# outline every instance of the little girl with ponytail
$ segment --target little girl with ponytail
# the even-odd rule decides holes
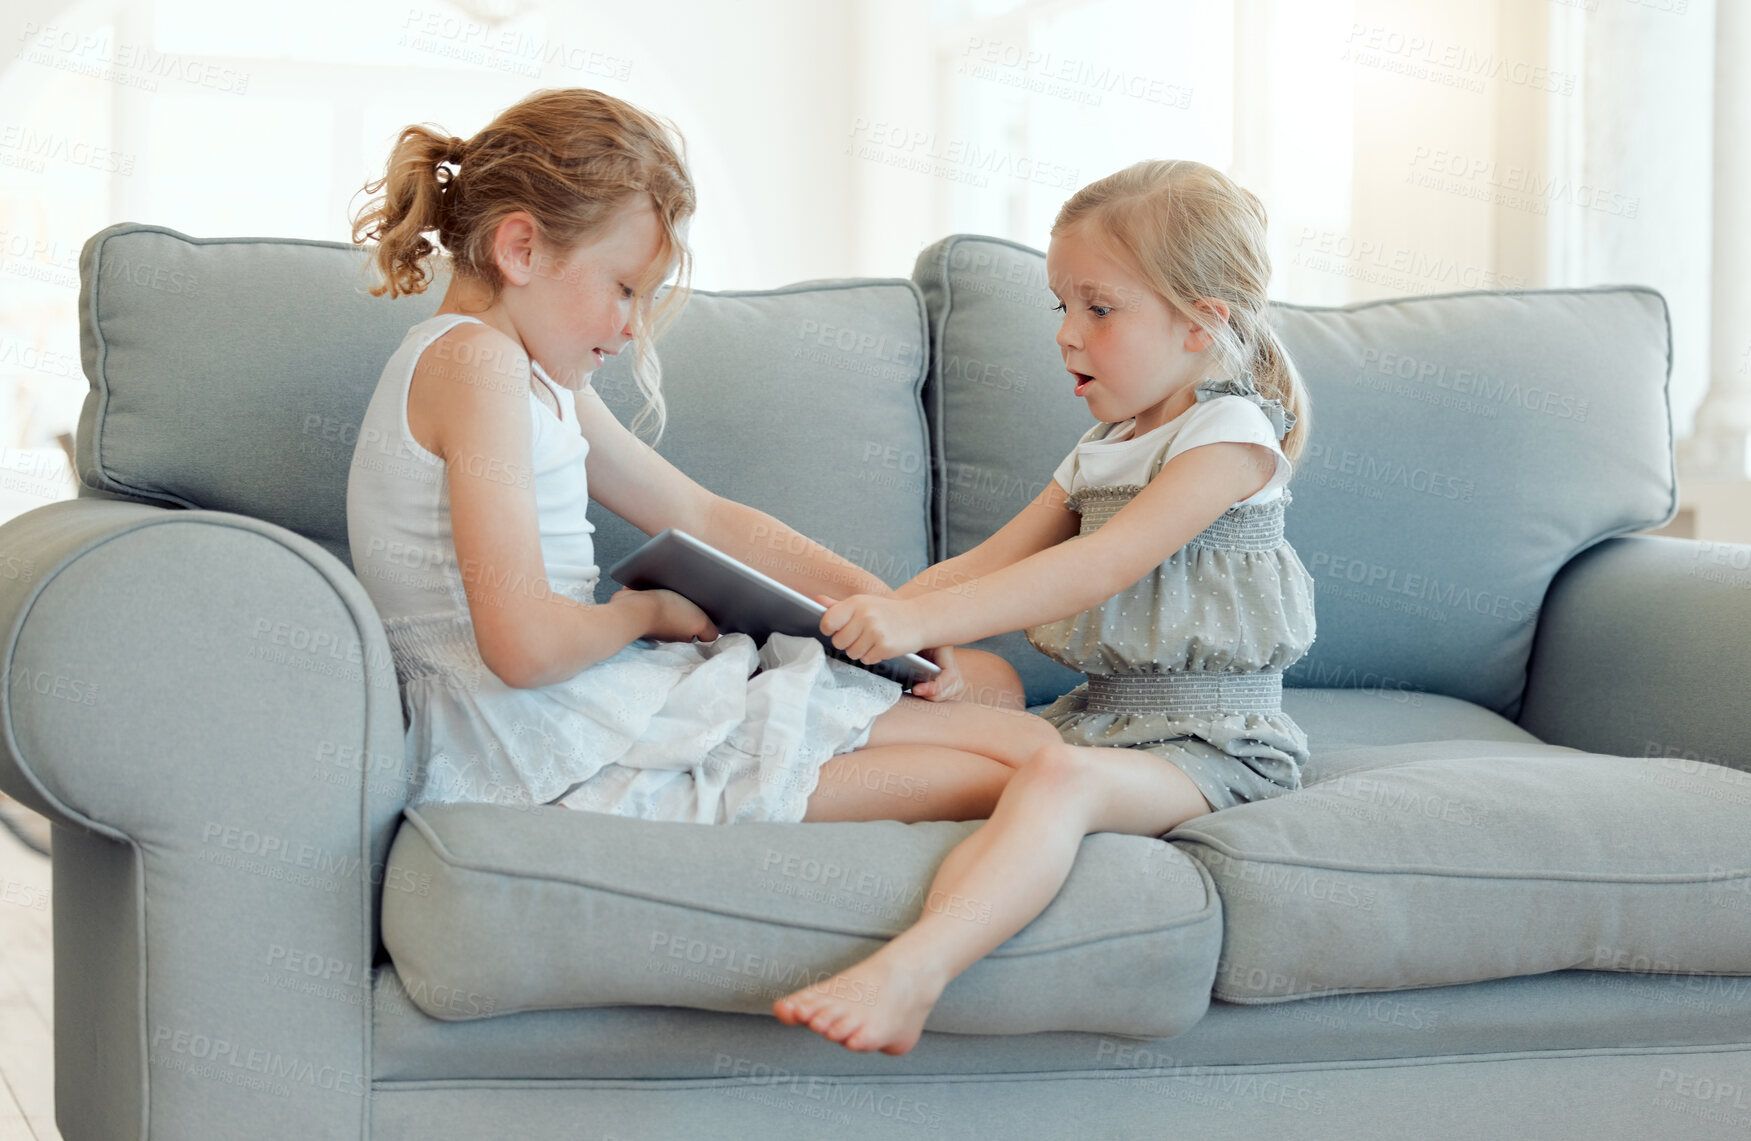
[[[1046,276],[1064,314],[1056,339],[1070,383],[1097,421],[1057,467],[1041,495],[987,541],[925,572],[960,585],[957,594],[895,599],[872,595],[846,597],[823,615],[823,626],[854,659],[871,662],[940,642],[966,642],[1021,628],[1034,648],[1088,677],[1042,711],[1062,737],[1015,773],[986,824],[950,852],[932,883],[929,900],[978,900],[981,921],[935,907],[864,962],[775,1003],[775,1014],[856,1050],[908,1051],[946,983],[1039,915],[1064,883],[1085,834],[1102,830],[1158,837],[1191,817],[1295,790],[1309,755],[1306,736],[1280,705],[1283,672],[1311,646],[1315,632],[1313,580],[1283,534],[1289,482],[1308,429],[1308,395],[1266,318],[1266,215],[1259,200],[1213,167],[1182,160],[1140,162],[1081,189],[1060,209],[1051,231]]]

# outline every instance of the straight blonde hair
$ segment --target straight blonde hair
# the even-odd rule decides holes
[[[1134,269],[1153,292],[1181,316],[1212,334],[1220,357],[1233,377],[1250,370],[1263,397],[1279,401],[1296,419],[1281,444],[1291,462],[1298,462],[1308,436],[1310,407],[1303,382],[1266,316],[1267,290],[1271,269],[1266,242],[1267,213],[1258,198],[1217,169],[1192,160],[1143,160],[1081,188],[1062,205],[1050,230],[1053,236],[1083,224],[1114,258]],[[1218,298],[1230,308],[1226,323],[1195,305],[1201,298]]]
[[[634,337],[633,377],[646,402],[631,426],[634,433],[654,417],[659,440],[667,417],[654,341],[689,297],[692,258],[685,239],[685,224],[696,208],[696,193],[686,166],[683,139],[674,125],[608,94],[585,88],[538,90],[505,110],[469,140],[421,124],[407,126],[399,133],[382,176],[365,184],[364,193],[383,196],[367,203],[354,218],[352,242],[375,241],[369,261],[384,280],[369,293],[394,297],[423,292],[434,275],[429,261],[441,253],[453,273],[487,285],[496,299],[505,282],[491,252],[498,224],[516,210],[529,213],[543,242],[567,253],[595,237],[629,196],[648,196],[662,229],[660,253],[635,290],[642,299],[658,289],[672,265],[678,280],[653,306],[637,305],[631,318]]]

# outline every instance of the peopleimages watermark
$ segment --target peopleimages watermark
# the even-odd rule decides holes
[[[1418,465],[1414,462],[1348,449],[1333,450],[1329,445],[1313,442],[1300,472],[1303,480],[1373,498],[1380,498],[1380,488],[1389,487],[1437,498],[1471,502],[1476,491],[1472,481],[1451,473]]]
[[[1379,673],[1371,669],[1328,663],[1317,659],[1309,662],[1304,659],[1304,665],[1295,666],[1295,686],[1300,697],[1330,704],[1338,691],[1358,692],[1401,703],[1419,706],[1424,704],[1423,691],[1410,681]]]
[[[1350,773],[1319,782],[1318,792],[1328,799],[1318,807],[1339,817],[1378,822],[1388,818],[1387,813],[1401,813],[1468,827],[1487,828],[1490,822],[1490,811],[1488,807],[1442,795],[1396,784],[1388,777],[1379,778],[1363,773]]]
[[[292,1095],[294,1085],[365,1097],[370,1081],[361,1073],[294,1054],[283,1054],[272,1049],[254,1048],[220,1037],[160,1023],[154,1026],[151,1037],[152,1064],[194,1076],[262,1090],[281,1097]]]
[[[1639,196],[1628,195],[1580,181],[1544,175],[1513,164],[1499,171],[1496,159],[1452,150],[1419,145],[1413,150],[1405,182],[1540,215],[1548,213],[1548,202],[1558,202],[1630,219],[1637,218],[1641,201]]]
[[[201,58],[153,51],[150,46],[113,40],[107,27],[95,32],[81,32],[72,28],[26,20],[17,38],[26,45],[16,58],[37,64],[156,93],[161,79],[172,80],[225,93],[245,94],[251,75]]]
[[[922,362],[922,346],[918,341],[901,338],[882,331],[875,331],[805,319],[799,325],[798,342],[790,351],[793,358],[881,380],[911,382]]]
[[[766,1062],[719,1052],[715,1055],[714,1075],[740,1081],[730,1089],[729,1096],[760,1102],[770,1107],[791,1110],[849,1126],[851,1118],[844,1110],[854,1109],[910,1125],[933,1129],[942,1126],[942,1108],[897,1091],[885,1084],[798,1073]]]
[[[1656,1092],[1652,1104],[1659,1108],[1674,1110],[1699,1119],[1728,1125],[1740,1131],[1751,1130],[1751,1092],[1742,1081],[1730,1081],[1677,1068],[1665,1067],[1660,1070],[1656,1083]]]
[[[1104,95],[1114,94],[1178,109],[1190,108],[1192,88],[1097,61],[1067,56],[1054,52],[972,35],[955,70],[958,74],[1092,106],[1100,105]]]
[[[9,878],[0,881],[0,902],[33,910],[44,911],[49,907],[50,894],[48,889]]]
[[[865,896],[874,902],[867,910],[883,911],[896,916],[909,915],[910,907],[926,894],[922,884],[898,881],[866,869],[860,870],[830,859],[824,860],[768,848],[760,866],[761,873],[775,873],[797,885],[793,890],[775,892],[823,901],[830,892]],[[987,925],[992,917],[992,902],[931,889],[921,910]]]
[[[136,162],[136,155],[93,143],[58,132],[37,130],[25,124],[11,123],[0,127],[0,164],[37,173],[45,171],[49,160],[111,174],[132,175]]]
[[[1355,238],[1332,229],[1305,225],[1296,238],[1289,262],[1317,271],[1387,287],[1406,293],[1428,293],[1440,289],[1523,289],[1527,283],[1524,276],[1470,264],[1408,247]]]
[[[7,685],[9,700],[17,701],[21,693],[53,698],[80,705],[95,705],[99,699],[97,683],[61,672],[42,669],[33,670],[23,664],[15,664],[8,670]]]
[[[1465,611],[1518,623],[1536,618],[1540,608],[1526,601],[1492,591],[1471,587],[1427,573],[1414,572],[1341,553],[1314,551],[1307,565],[1318,589],[1328,589],[1327,579],[1334,580],[1334,592],[1352,601],[1371,601],[1382,599],[1434,604],[1442,609],[1421,606],[1408,612],[1423,614],[1438,621],[1446,621],[1452,611]],[[1360,591],[1347,591],[1343,584],[1353,584]]]
[[[1414,357],[1404,353],[1370,347],[1363,350],[1359,359],[1360,370],[1364,376],[1373,372],[1493,404],[1507,405],[1579,422],[1587,420],[1591,401],[1544,386],[1503,380],[1479,369],[1452,365],[1448,362]]]
[[[1250,860],[1235,859],[1210,849],[1197,857],[1215,874],[1220,873],[1220,889],[1224,899],[1238,902],[1244,900],[1265,904],[1279,903],[1291,896],[1299,896],[1329,907],[1347,908],[1365,912],[1373,910],[1378,901],[1375,889],[1371,886],[1315,869],[1268,864]]]
[[[330,954],[272,942],[267,946],[261,980],[268,987],[302,996],[340,1002],[348,1005],[363,1006],[380,976],[423,1010],[441,1009],[459,1018],[481,1018],[497,1013],[498,1001],[491,996],[421,979],[408,983],[393,966],[365,967]]]
[[[1692,559],[1687,576],[1740,589],[1751,589],[1751,544],[1731,543],[1702,540],[1692,544]]]
[[[870,120],[861,116],[854,119],[846,152],[862,159],[980,187],[988,186],[993,175],[1062,190],[1072,190],[1078,183],[1078,169],[998,147],[991,147],[953,137],[943,138],[937,132],[895,123]]]
[[[1186,1059],[1133,1042],[1117,1041],[1103,1037],[1097,1046],[1096,1061],[1106,1067],[1169,1072],[1153,1076],[1174,1079],[1174,1084],[1162,1086],[1163,1095],[1177,1097],[1176,1088],[1183,1083],[1205,1093],[1245,1098],[1313,1115],[1322,1115],[1326,1110],[1327,1096],[1324,1092],[1286,1082],[1281,1075],[1269,1073],[1260,1074],[1205,1064],[1190,1063]]]
[[[775,1000],[805,987],[862,1005],[874,1005],[879,997],[880,986],[825,970],[818,970],[804,963],[788,963],[771,955],[752,952],[678,933],[651,931],[646,971],[672,975],[700,985]]]
[[[500,28],[472,20],[463,19],[445,10],[410,7],[406,12],[398,44],[426,54],[537,79],[545,66],[628,81],[633,64],[630,59],[543,36],[537,37],[509,28]]]
[[[1354,22],[1346,39],[1340,60],[1479,94],[1485,89],[1484,79],[1493,79],[1546,92],[1572,95],[1576,89],[1577,75],[1532,62],[1499,56],[1493,52],[1483,53],[1463,44],[1439,42],[1430,37],[1375,24]]]

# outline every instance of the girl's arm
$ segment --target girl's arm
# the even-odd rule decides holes
[[[938,592],[920,597],[921,621],[930,638],[959,643],[1062,619],[1103,603],[1134,584],[1205,529],[1233,505],[1262,489],[1275,471],[1275,456],[1261,445],[1221,441],[1192,448],[1164,464],[1155,478],[1115,515],[1095,531],[1066,540],[973,581],[955,594]]]
[[[958,644],[1062,619],[1101,604],[1134,584],[1233,506],[1265,487],[1275,470],[1275,454],[1261,445],[1222,441],[1191,448],[1165,464],[1155,478],[1105,524],[1089,534],[1076,536],[950,590],[933,591],[907,599],[851,598],[830,609],[822,621],[837,647],[866,663],[936,644]]]
[[[927,568],[894,592],[894,598],[914,598],[937,590],[957,591],[973,580],[1004,568],[1076,536],[1080,528],[1079,515],[1065,507],[1067,492],[1053,479],[1049,479],[1038,496],[988,539],[968,551]]]
[[[881,578],[803,535],[767,513],[740,502],[713,495],[703,538],[706,542],[809,597],[825,594],[837,598],[859,593],[889,596],[893,593]]]
[[[685,474],[620,423],[592,388],[574,395],[580,430],[591,443],[586,465],[590,493],[595,500],[651,536],[670,528],[683,530],[806,595],[891,594],[886,582],[756,508],[716,495]]]
[[[509,686],[533,687],[568,678],[644,636],[656,619],[654,600],[626,591],[605,605],[587,606],[547,590],[533,483],[528,361],[507,336],[483,325],[463,323],[439,339],[456,342],[442,360],[428,351],[414,370],[409,416],[428,430],[449,473],[452,534],[477,645],[485,665]],[[410,478],[429,478],[410,463]]]

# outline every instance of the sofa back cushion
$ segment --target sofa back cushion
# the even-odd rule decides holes
[[[449,280],[441,274],[425,293],[393,300],[368,295],[372,279],[362,250],[344,243],[268,238],[197,239],[166,228],[129,223],[109,227],[88,240],[81,255],[81,340],[90,385],[75,443],[81,482],[88,488],[190,507],[238,512],[285,526],[321,544],[350,568],[344,494],[360,421],[383,368],[409,327],[436,311]],[[897,585],[927,565],[926,482],[917,464],[902,478],[892,478],[880,455],[924,455],[925,431],[918,395],[923,381],[924,315],[918,289],[905,279],[809,282],[766,292],[696,293],[660,345],[670,420],[657,450],[711,491],[758,507]],[[604,599],[616,588],[605,572],[645,535],[595,503],[590,504]],[[623,358],[601,371],[594,386],[627,424],[643,403]]]
[[[1470,700],[1510,718],[1517,717],[1538,610],[1552,576],[1573,554],[1610,536],[1662,524],[1677,510],[1669,409],[1670,331],[1664,299],[1652,289],[1627,286],[1584,289],[1463,292],[1325,307],[1273,303],[1269,316],[1305,381],[1310,395],[1309,443],[1292,482],[1286,533],[1317,584],[1317,640],[1285,678],[1297,686],[1414,688]],[[1040,491],[1092,420],[1064,369],[1054,338],[1059,323],[1039,250],[990,238],[957,234],[923,250],[914,269],[931,317],[931,366],[924,399],[931,422],[933,551],[937,560],[961,554],[994,533]],[[1007,655],[1024,677],[1030,704],[1050,699],[1081,680],[1010,633],[977,644]]]

